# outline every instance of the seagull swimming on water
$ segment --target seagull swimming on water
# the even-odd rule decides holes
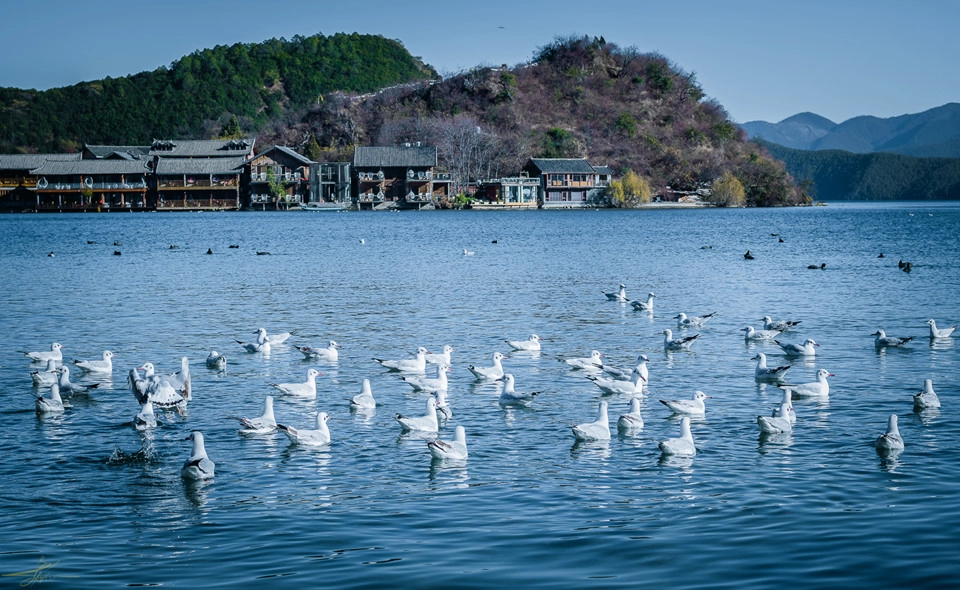
[[[696,449],[690,428],[690,418],[685,416],[681,419],[680,428],[680,437],[661,441],[658,446],[663,455],[682,457],[693,457],[696,453]]]
[[[428,353],[425,357],[425,362],[432,364],[444,364],[448,367],[452,367],[451,353],[456,351],[449,345],[443,345],[441,353]]]
[[[497,351],[492,354],[493,361],[493,365],[489,367],[478,367],[470,364],[468,368],[478,380],[496,380],[504,377],[504,371],[502,367],[501,360],[509,357]]]
[[[793,393],[795,397],[810,397],[824,399],[829,397],[829,384],[826,378],[836,376],[825,369],[819,369],[816,373],[816,381],[812,382],[795,385],[779,385],[784,389],[790,389]]]
[[[268,395],[265,399],[264,408],[262,415],[254,418],[249,418],[234,416],[233,418],[239,421],[242,427],[239,431],[242,434],[266,434],[274,432],[278,427],[274,414],[273,403],[273,397]]]
[[[504,340],[508,345],[515,350],[520,351],[540,351],[542,338],[535,334],[531,334],[528,340],[514,341]]]
[[[363,379],[360,393],[350,399],[350,404],[351,408],[364,409],[371,409],[376,407],[376,401],[372,394],[372,392],[369,379]]]
[[[57,384],[62,395],[83,394],[87,394],[92,390],[99,387],[99,383],[87,385],[82,385],[71,382],[69,376],[70,370],[66,365],[62,365],[57,370]]]
[[[268,383],[286,395],[303,399],[316,399],[316,377],[323,374],[317,370],[311,367],[306,373],[306,379],[304,382],[292,383]]]
[[[51,346],[50,351],[30,352],[20,351],[34,362],[45,362],[52,359],[58,362],[62,362],[62,353],[61,351],[63,347],[60,343],[54,342]]]
[[[755,370],[755,380],[761,382],[774,382],[782,380],[786,371],[791,368],[791,365],[787,365],[775,367],[768,367],[766,361],[766,355],[763,353],[759,353],[750,360],[758,360]]]
[[[608,405],[606,401],[599,402],[597,416],[595,421],[572,426],[573,433],[578,441],[598,441],[609,440],[611,436],[610,434],[608,412]]]
[[[901,347],[913,339],[913,337],[898,337],[886,336],[884,330],[879,330],[871,334],[871,335],[875,336],[875,348],[896,347]]]
[[[786,356],[794,357],[805,356],[815,356],[816,352],[815,347],[820,346],[814,340],[807,338],[803,344],[785,343],[775,340],[774,341],[783,351]]]
[[[759,415],[757,419],[758,424],[762,433],[769,434],[777,434],[791,432],[793,428],[794,421],[790,419],[791,415],[795,416],[788,392],[775,415],[770,417]]]
[[[57,361],[53,359],[49,359],[45,369],[33,371],[31,373],[31,379],[35,386],[48,386],[58,381],[58,366]]]
[[[618,430],[622,432],[627,431],[639,430],[645,425],[640,410],[640,400],[637,396],[630,400],[630,411],[618,417]]]
[[[437,378],[429,378],[417,375],[403,375],[399,378],[411,386],[415,392],[419,392],[434,393],[440,391],[446,391],[448,387],[447,373],[450,369],[446,364],[440,363],[437,367]]]
[[[336,341],[330,340],[327,347],[323,348],[314,348],[307,346],[300,346],[294,345],[294,347],[304,355],[305,359],[322,361],[327,362],[338,362],[339,356],[338,350],[342,347]]]
[[[181,469],[181,477],[186,480],[193,481],[207,480],[213,478],[215,473],[215,464],[209,459],[205,450],[203,435],[198,431],[194,431],[184,440],[192,440],[192,448],[191,455],[184,463]]]
[[[55,383],[51,385],[48,395],[40,396],[36,399],[35,405],[37,414],[41,415],[62,413],[64,410],[64,405],[60,393],[59,386]]]
[[[934,319],[930,319],[924,322],[930,326],[930,338],[932,339],[949,338],[959,325],[956,324],[946,328],[938,329]]]
[[[421,346],[417,350],[415,358],[411,359],[385,360],[374,357],[373,359],[389,370],[394,371],[421,373],[425,372],[426,359],[426,355],[430,353],[427,349]]]
[[[629,301],[626,295],[626,288],[624,284],[619,284],[619,292],[606,292],[602,291],[606,296],[608,300],[620,302],[625,302]]]
[[[441,459],[462,460],[467,459],[468,455],[465,436],[465,430],[463,426],[458,425],[455,430],[454,440],[450,441],[445,441],[438,438],[426,442],[429,451],[434,459]]]
[[[715,316],[717,312],[710,313],[704,316],[698,316],[688,317],[683,311],[673,318],[677,320],[677,326],[682,329],[702,327],[708,320]]]
[[[745,332],[745,341],[752,341],[771,340],[777,337],[781,332],[781,330],[755,330],[752,326],[748,326],[740,330]]]
[[[423,416],[409,417],[398,413],[395,418],[401,426],[404,431],[437,432],[439,428],[437,413],[437,401],[435,397],[431,397],[426,400],[425,405],[426,410]]]
[[[271,343],[264,328],[260,328],[253,333],[258,335],[257,339],[253,342],[244,342],[237,340],[236,342],[242,346],[249,353],[271,353]]]
[[[923,390],[913,395],[913,404],[915,410],[921,410],[941,407],[939,399],[933,388],[932,381],[930,378],[924,380]]]
[[[774,330],[785,331],[790,329],[801,323],[801,321],[779,320],[772,320],[770,316],[764,316],[761,320],[763,322],[763,329],[768,330]]]
[[[654,308],[654,300],[655,294],[652,292],[650,292],[646,301],[634,300],[630,302],[635,311],[647,311],[652,312]]]
[[[74,365],[83,371],[97,373],[112,373],[112,359],[115,355],[110,350],[105,350],[102,355],[102,360],[73,360]]]
[[[664,335],[664,351],[670,351],[689,350],[691,345],[699,336],[699,334],[684,337],[674,338],[671,329],[666,329],[659,333],[660,334]]]
[[[227,362],[226,358],[222,354],[216,353],[218,351],[212,350],[210,354],[207,358],[205,362],[206,366],[211,369],[222,370],[226,369]]]
[[[331,443],[331,438],[330,433],[326,423],[330,417],[324,412],[318,412],[316,419],[316,429],[298,429],[290,426],[277,423],[277,429],[284,433],[290,440],[292,444],[297,444],[307,446],[324,446]]]
[[[881,453],[900,451],[904,450],[904,442],[898,429],[898,418],[896,414],[891,414],[888,420],[888,424],[885,433],[879,436],[875,444],[877,451]]]
[[[658,400],[676,414],[681,414],[701,416],[705,414],[705,405],[704,400],[712,398],[703,392],[698,390],[692,395],[692,399],[686,400]]]
[[[134,427],[138,430],[144,430],[157,427],[156,415],[155,415],[152,402],[148,400],[142,404],[140,412],[135,417],[133,421]]]
[[[515,379],[512,374],[507,373],[503,376],[504,386],[498,401],[499,405],[503,407],[525,407],[529,406],[540,392],[521,393],[515,392]]]
[[[603,366],[602,358],[604,355],[597,350],[593,350],[589,357],[583,357],[563,359],[565,363],[566,363],[575,369],[598,370],[602,370]]]

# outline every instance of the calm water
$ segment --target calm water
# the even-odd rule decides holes
[[[924,321],[933,317],[944,327],[960,320],[960,205],[836,205],[790,210],[670,211],[149,214],[0,216],[0,266],[2,273],[0,376],[3,428],[0,444],[0,574],[38,569],[45,587],[177,586],[492,587],[520,584],[545,587],[957,587],[960,583],[960,432],[958,348],[953,340],[931,344]],[[463,465],[432,462],[421,437],[401,435],[394,413],[421,414],[424,398],[370,359],[407,357],[419,345],[438,350],[445,343],[456,348],[449,395],[454,417],[441,428],[442,439],[464,424],[471,456]],[[779,404],[780,390],[754,383],[752,355],[765,351],[773,364],[785,361],[774,344],[745,344],[739,329],[766,315],[803,322],[783,340],[821,343],[815,362],[793,361],[790,382],[809,382],[821,366],[833,372],[829,402],[796,401],[796,432],[780,439],[761,440],[755,417]],[[641,406],[647,426],[635,436],[616,436],[615,418],[628,409],[627,397],[609,397],[615,437],[608,443],[575,444],[569,425],[594,419],[600,391],[557,357],[583,356],[600,349],[610,364],[626,365],[642,352],[650,357],[650,389]],[[25,350],[44,350],[56,339],[72,358],[95,358],[106,348],[116,352],[114,375],[87,400],[75,399],[62,417],[37,419]],[[161,413],[162,426],[146,437],[129,426],[139,407],[125,385],[125,371],[150,360],[164,373],[177,369],[182,354],[190,358],[195,392],[186,417]],[[327,411],[334,443],[327,449],[294,448],[282,434],[244,438],[230,416],[258,416],[271,382],[301,381],[311,365],[322,371],[315,402],[276,398],[277,421],[310,428],[317,411]],[[475,382],[466,365],[489,365],[492,352],[533,332],[545,338],[541,355],[514,354],[504,364],[522,390],[544,392],[529,410],[501,410],[498,385]],[[656,441],[677,436],[680,424],[657,399],[689,397],[696,388],[711,394],[705,419],[692,421],[698,453],[691,461],[661,461]],[[291,344],[324,345],[332,338],[343,346],[338,365],[313,365],[291,346],[276,347],[269,356],[244,353],[234,340],[249,340],[260,325],[272,333],[297,329]],[[689,353],[664,354],[659,334],[679,311],[697,315],[719,310]],[[217,471],[214,483],[186,487],[179,475],[193,429],[202,430]],[[872,446],[891,412],[898,414],[907,450],[894,460],[880,458]],[[646,314],[602,297],[623,281],[633,298],[656,292],[656,313]],[[932,378],[943,405],[941,412],[915,414],[910,399],[925,378]],[[351,414],[346,402],[369,377],[380,406],[371,415]],[[875,351],[871,331],[918,337],[904,349]],[[220,375],[202,364],[211,348],[228,354],[230,366]],[[11,587],[26,578],[0,576],[0,586]],[[915,264],[910,275],[896,269],[900,258]]]

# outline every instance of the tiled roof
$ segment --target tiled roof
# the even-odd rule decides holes
[[[93,157],[98,159],[114,157],[120,157],[126,159],[130,159],[138,156],[146,156],[150,150],[150,146],[118,146],[96,145],[84,145],[85,151],[89,152]]]
[[[40,167],[48,160],[65,160],[76,161],[80,160],[81,153],[74,153],[72,154],[22,154],[0,155],[0,170],[19,170],[28,171]]]
[[[248,162],[252,161],[262,156],[269,155],[270,152],[275,150],[281,152],[305,165],[313,164],[313,161],[290,148],[285,146],[276,145],[248,159]]]
[[[252,153],[255,140],[254,138],[233,140],[155,140],[150,147],[149,155],[170,158],[198,158],[248,156]]]
[[[593,166],[594,170],[599,174],[611,176],[613,175],[613,170],[608,166],[605,165],[601,166]]]
[[[353,166],[357,168],[417,167],[435,167],[437,163],[437,147],[423,146],[399,147],[356,147],[354,154]]]
[[[145,174],[149,172],[145,161],[135,160],[106,159],[104,160],[83,160],[69,161],[47,160],[40,166],[35,169],[31,170],[31,174],[39,176],[117,175],[122,174]]]
[[[236,174],[240,173],[245,162],[245,157],[236,157],[232,158],[159,158],[156,171],[157,175],[194,174]]]
[[[595,173],[594,167],[589,164],[586,159],[533,158],[529,161],[542,173],[584,173],[591,174]]]

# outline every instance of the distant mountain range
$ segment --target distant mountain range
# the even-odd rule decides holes
[[[741,125],[750,138],[759,138],[765,141],[800,150],[842,150],[860,154],[882,152],[922,157],[937,157],[960,158],[960,103],[949,103],[920,113],[887,118],[868,116],[858,116],[838,124],[817,114],[806,112],[795,115],[777,123],[761,121],[751,121]]]

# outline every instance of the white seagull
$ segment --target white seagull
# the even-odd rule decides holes
[[[704,316],[698,316],[688,317],[683,311],[673,318],[677,320],[677,326],[682,329],[691,328],[697,328],[701,327],[718,312],[711,313]]]
[[[773,417],[785,417],[790,421],[791,425],[796,424],[796,415],[792,403],[792,390],[788,387],[783,387],[783,398],[780,407],[775,408],[773,412]],[[786,416],[781,413],[784,404],[789,404],[787,410]]]
[[[642,395],[645,384],[645,380],[639,371],[634,370],[630,380],[622,380],[593,375],[586,376],[605,394],[612,395],[618,394]]]
[[[630,302],[635,311],[647,311],[652,312],[654,307],[654,300],[655,294],[652,292],[650,292],[646,301],[634,300]]]
[[[790,329],[801,323],[800,321],[780,320],[772,320],[770,316],[765,316],[760,320],[764,322],[763,327],[766,330],[776,330],[785,331]]]
[[[63,347],[60,343],[54,342],[51,346],[50,351],[30,352],[20,351],[34,362],[45,362],[52,359],[58,362],[62,362],[62,353],[61,351]]]
[[[188,400],[172,386],[169,382],[154,374],[146,384],[147,400],[151,401],[155,406],[164,409],[175,409],[181,414],[186,407]]]
[[[437,401],[435,397],[429,397],[426,402],[426,412],[424,416],[408,417],[398,413],[395,418],[399,423],[404,431],[438,432],[439,427],[437,413]]]
[[[876,442],[876,450],[880,452],[903,451],[904,447],[904,442],[898,430],[898,418],[896,414],[891,414],[888,420],[887,428],[885,433],[879,436]]]
[[[180,370],[165,377],[160,378],[166,381],[187,400],[191,399],[192,388],[189,367],[189,358],[185,356],[181,358],[181,368]]]
[[[468,455],[466,444],[464,427],[458,425],[455,430],[454,440],[450,441],[444,441],[439,438],[425,442],[433,458],[440,459],[462,460],[467,459]]]
[[[699,390],[694,392],[692,398],[688,400],[658,400],[676,414],[681,414],[696,415],[700,416],[705,415],[705,405],[704,400],[712,398]]]
[[[112,359],[115,355],[111,351],[105,350],[102,355],[102,360],[73,360],[74,365],[83,371],[97,373],[112,373]]]
[[[55,383],[51,385],[49,392],[46,396],[39,396],[35,402],[37,414],[49,414],[62,413],[64,410],[64,405],[60,393],[58,385]]]
[[[674,339],[673,337],[672,330],[666,329],[659,333],[660,334],[664,335],[664,350],[668,351],[689,350],[691,345],[699,336],[699,334]]]
[[[373,397],[369,379],[364,379],[362,383],[360,393],[350,399],[350,404],[351,408],[364,409],[371,409],[376,407],[376,401]]]
[[[431,393],[447,390],[448,386],[447,372],[449,371],[449,367],[444,362],[437,365],[437,378],[428,378],[423,376],[411,375],[402,375],[399,379],[412,386],[414,391],[421,391]]]
[[[506,373],[502,379],[505,384],[498,401],[499,405],[503,407],[525,407],[529,406],[540,392],[521,393],[515,392],[515,379],[512,374]]]
[[[509,357],[497,351],[492,354],[493,361],[493,365],[488,367],[478,367],[470,364],[468,368],[475,376],[479,380],[496,380],[504,377],[504,371],[502,367],[501,360]]]
[[[336,341],[330,340],[327,347],[323,348],[314,348],[306,346],[300,346],[294,345],[295,348],[302,353],[307,360],[315,360],[334,363],[338,362],[339,356],[338,350],[342,347]]]
[[[411,359],[389,360],[385,360],[374,357],[373,359],[389,370],[406,372],[421,373],[425,372],[426,356],[429,352],[425,347],[418,347],[415,358]]]
[[[643,354],[640,354],[637,359],[637,363],[635,367],[631,369],[624,369],[607,366],[603,366],[603,372],[610,375],[615,379],[623,381],[630,381],[635,378],[635,374],[639,373],[644,385],[648,385],[649,371],[646,363],[649,362],[649,358]]]
[[[258,335],[257,339],[252,342],[244,342],[237,340],[236,342],[242,346],[249,353],[271,353],[271,343],[265,329],[261,328],[254,333]]]
[[[690,421],[689,417],[682,417],[680,425],[680,437],[661,441],[658,446],[663,455],[668,455],[680,457],[692,457],[696,455],[696,450],[690,427]]]
[[[206,366],[211,369],[222,370],[226,369],[227,362],[226,358],[222,354],[216,353],[218,351],[212,350],[210,354],[207,358],[205,362]]]
[[[152,403],[148,400],[142,404],[140,412],[135,417],[133,421],[134,427],[138,430],[144,430],[157,427],[157,422]]]
[[[447,390],[439,390],[435,392],[436,402],[436,406],[438,414],[441,414],[445,420],[452,417],[452,410],[447,402]]]
[[[600,401],[598,408],[597,416],[594,422],[585,423],[572,426],[573,433],[578,441],[599,441],[608,440],[611,438],[609,426],[608,409],[608,405],[606,401]]]
[[[614,293],[610,292],[603,292],[609,300],[614,301],[621,302],[625,302],[629,301],[626,295],[626,288],[624,284],[619,284],[619,291]]]
[[[87,394],[93,389],[99,387],[99,383],[88,385],[83,385],[72,383],[69,377],[69,367],[63,365],[57,369],[57,384],[62,395]]]
[[[900,347],[912,340],[914,337],[898,337],[886,336],[884,330],[879,330],[871,334],[871,335],[875,336],[875,348],[896,347]]]
[[[930,319],[926,322],[930,327],[930,339],[949,338],[958,326],[956,324],[947,328],[938,329],[934,319]]]
[[[916,410],[920,410],[932,408],[940,408],[940,402],[938,397],[933,388],[932,381],[931,379],[925,379],[924,381],[923,390],[913,396],[913,405]]]
[[[788,392],[775,416],[769,417],[761,415],[757,417],[757,421],[762,433],[771,434],[787,433],[792,431],[794,422],[791,421],[790,416],[795,414],[793,410],[792,403],[789,398]]]
[[[753,341],[770,340],[776,338],[781,332],[781,330],[755,330],[752,326],[748,326],[740,330],[745,332],[745,341]]]
[[[309,368],[306,373],[306,381],[298,383],[271,383],[269,384],[287,395],[303,399],[316,399],[316,378],[323,374],[314,368]]]
[[[41,370],[31,371],[31,378],[35,386],[48,386],[57,382],[58,378],[58,372],[57,374],[58,365],[56,360],[52,359],[48,359],[45,369]]]
[[[277,428],[287,436],[293,444],[298,444],[306,446],[322,446],[330,444],[331,440],[330,432],[326,423],[330,417],[324,412],[318,412],[316,419],[316,424],[317,428],[312,430],[300,429],[281,424],[277,424]]]
[[[603,363],[602,358],[604,355],[596,350],[592,350],[589,357],[583,357],[566,359],[563,361],[575,369],[598,370],[603,370]]]
[[[450,354],[455,351],[451,345],[443,345],[441,353],[431,353],[426,355],[425,359],[427,363],[436,364],[440,364],[442,363],[452,368],[452,363]]]
[[[815,356],[816,352],[815,347],[820,346],[814,340],[807,338],[803,344],[785,343],[775,340],[774,341],[783,351],[786,356],[796,357],[803,356]]]
[[[185,440],[192,440],[192,448],[191,455],[184,463],[181,469],[181,477],[186,480],[193,481],[197,481],[210,479],[214,477],[215,469],[215,464],[209,459],[205,450],[203,435],[198,431],[194,431]]]
[[[793,393],[795,397],[806,397],[825,398],[829,397],[829,384],[826,378],[836,376],[825,369],[819,369],[816,373],[816,381],[797,385],[781,385],[780,388],[789,388]]]
[[[531,334],[528,340],[514,341],[504,340],[508,345],[515,350],[520,351],[541,351],[541,343],[542,339],[536,334]]]
[[[262,415],[256,418],[234,417],[240,423],[242,427],[238,432],[242,434],[267,434],[273,432],[277,429],[277,423],[275,419],[273,407],[273,397],[268,395],[265,399],[264,408]]]
[[[755,370],[755,380],[762,382],[774,382],[782,380],[784,375],[791,365],[786,365],[775,367],[767,367],[766,356],[764,353],[759,353],[750,360],[758,360]]]
[[[636,397],[631,399],[629,412],[618,417],[618,431],[629,431],[643,429],[644,423],[640,411],[640,399]]]

